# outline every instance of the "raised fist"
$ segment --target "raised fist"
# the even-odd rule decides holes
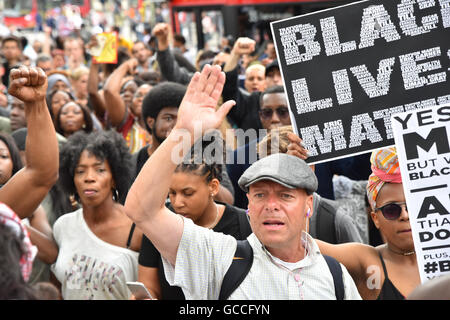
[[[132,58],[123,63],[123,67],[127,69],[127,73],[133,75],[137,73],[136,68],[138,65],[138,61],[136,58]]]
[[[48,84],[47,81],[47,77],[45,73],[41,68],[37,67],[30,67],[22,66],[19,68],[12,69],[10,73],[10,77],[8,93],[13,96],[26,103],[29,102],[35,102],[41,100],[45,100],[46,92]]]
[[[161,40],[161,38],[163,38],[167,39],[169,35],[170,31],[170,28],[168,24],[166,23],[157,23],[153,29],[153,35],[159,39],[157,40]]]
[[[170,26],[166,23],[159,23],[157,24],[156,24],[152,31],[153,35],[157,38],[158,44],[158,50],[164,51],[168,49],[169,45],[169,36],[171,36],[171,31]]]
[[[241,37],[236,40],[236,41],[233,47],[232,53],[236,55],[241,56],[245,54],[250,54],[254,52],[256,43],[254,40],[246,37]]]

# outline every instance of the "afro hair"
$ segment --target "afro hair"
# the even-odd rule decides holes
[[[146,120],[148,117],[156,119],[161,110],[166,107],[179,107],[184,96],[186,92],[186,86],[182,85],[178,83],[165,81],[154,86],[147,94],[144,99],[142,103],[142,117],[146,124],[146,128],[149,133],[152,133],[151,128],[148,127]]]
[[[123,204],[132,181],[132,157],[124,139],[120,134],[111,130],[106,131],[95,132],[88,134],[82,131],[77,132],[70,136],[60,151],[60,181],[65,192],[69,194],[73,194],[78,198],[77,192],[74,181],[74,173],[82,153],[85,149],[100,160],[106,160],[110,166],[113,179],[114,179],[118,196],[117,201]]]

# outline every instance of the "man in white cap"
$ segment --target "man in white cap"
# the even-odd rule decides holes
[[[337,299],[336,281],[314,241],[305,231],[312,204],[312,193],[317,187],[317,179],[307,164],[299,158],[285,154],[275,154],[255,162],[243,175],[239,181],[240,186],[248,191],[250,224],[253,232],[247,239],[252,251],[252,263],[248,273],[240,284],[225,296],[221,294],[222,284],[228,283],[224,279],[233,261],[243,258],[235,255],[238,244],[234,238],[196,225],[189,219],[176,214],[164,206],[172,175],[183,157],[173,157],[180,152],[180,136],[190,139],[182,145],[183,150],[188,151],[195,139],[191,138],[200,124],[203,132],[219,126],[235,101],[227,101],[216,111],[216,107],[226,77],[219,67],[206,65],[200,74],[196,73],[189,85],[178,112],[178,120],[172,132],[147,161],[129,191],[125,205],[126,213],[152,242],[162,255],[166,277],[170,284],[181,287],[187,299],[216,299],[220,298],[239,299]],[[340,279],[344,293],[342,299],[360,299],[356,286],[345,268],[341,266]]]

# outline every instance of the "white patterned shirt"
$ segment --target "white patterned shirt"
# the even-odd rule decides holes
[[[55,222],[53,232],[55,240],[59,247],[59,252],[56,262],[50,267],[62,286],[61,291],[64,300],[128,300],[131,294],[126,284],[127,281],[137,281],[138,259],[138,252],[110,244],[97,237],[85,222],[82,209],[64,215]]]
[[[229,298],[231,300],[293,300],[297,299],[314,300],[336,299],[333,279],[326,262],[313,238],[306,234],[307,242],[307,256],[303,259],[296,263],[286,263],[272,256],[265,248],[255,235],[252,234],[247,238],[253,250],[254,260],[251,268],[245,279]],[[190,219],[184,218],[184,231],[178,248],[175,267],[163,258],[164,270],[169,284],[181,287],[187,300],[214,300],[218,299],[223,279],[233,259],[237,245],[236,239],[231,236],[216,232],[196,225]],[[341,263],[345,293],[345,299],[361,299],[354,282],[345,267]]]

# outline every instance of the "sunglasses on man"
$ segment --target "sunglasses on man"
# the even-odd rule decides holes
[[[269,108],[263,108],[265,109],[260,109],[259,112],[260,116],[265,120],[268,120],[272,118],[274,111],[273,109]],[[277,115],[280,119],[283,119],[289,116],[289,111],[287,107],[278,107],[275,111]]]
[[[399,203],[389,203],[383,206],[374,209],[376,211],[380,210],[385,218],[388,220],[397,220],[400,216],[402,212],[402,206],[405,206],[405,210],[408,211],[407,209],[406,202],[403,202]]]

